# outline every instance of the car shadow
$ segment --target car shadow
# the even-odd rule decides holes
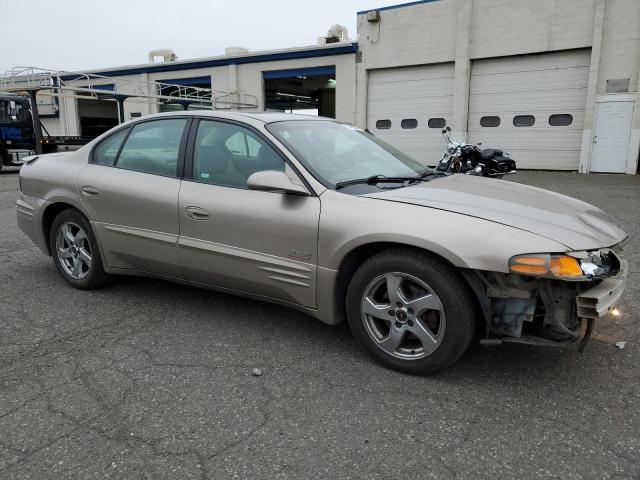
[[[202,317],[213,324],[214,330],[235,328],[235,322],[242,322],[243,334],[255,336],[254,340],[258,345],[261,336],[266,332],[278,337],[282,343],[281,348],[293,350],[303,343],[317,345],[318,349],[326,348],[326,355],[339,358],[341,363],[357,363],[359,369],[369,370],[371,375],[383,367],[370,358],[356,343],[346,322],[331,326],[323,323],[300,311],[275,304],[220,292],[148,278],[128,277],[118,277],[112,285],[105,288],[118,297],[131,296],[133,300],[145,304],[152,304],[158,297],[171,296],[172,304],[180,305],[182,321],[193,322],[188,328],[196,332],[202,325]],[[543,378],[545,382],[532,381],[529,388],[547,388],[549,384],[561,384],[573,370],[586,371],[602,365],[602,350],[611,346],[592,340],[584,354],[577,353],[577,344],[560,347],[541,347],[517,344],[505,344],[495,347],[483,347],[476,343],[472,345],[457,363],[442,374],[429,378],[461,386],[471,381],[502,384],[515,381],[520,382],[527,378]]]

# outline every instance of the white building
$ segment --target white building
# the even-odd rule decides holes
[[[358,43],[342,42],[270,52],[247,52],[237,48],[221,57],[114,68],[96,72],[111,77],[137,77],[145,82],[164,81],[254,95],[258,109],[308,109],[364,127],[426,164],[435,165],[444,147],[440,131],[445,123],[451,126],[457,139],[505,149],[516,159],[519,168],[636,174],[640,144],[640,108],[633,108],[640,100],[640,0],[425,0],[357,13]],[[107,118],[118,121],[114,102],[65,99],[56,116],[43,120],[52,134],[87,134],[95,123]],[[125,118],[173,107],[125,102]]]

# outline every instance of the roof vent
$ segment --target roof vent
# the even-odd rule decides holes
[[[172,49],[157,49],[149,52],[148,56],[149,60],[149,63],[156,63],[156,57],[162,57],[164,62],[173,62],[179,59]]]
[[[322,45],[326,44],[342,42],[346,42],[350,41],[348,35],[348,31],[346,27],[338,24],[335,24],[328,30],[327,35],[322,37],[318,37],[318,44]]]
[[[227,56],[231,56],[244,54],[249,52],[250,51],[246,48],[242,47],[236,47],[229,47],[225,48],[225,55]]]

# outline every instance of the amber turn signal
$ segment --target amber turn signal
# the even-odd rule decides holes
[[[567,256],[561,256],[557,257],[552,257],[550,263],[550,269],[553,275],[558,278],[577,277],[583,276],[582,270],[578,262],[575,258]]]

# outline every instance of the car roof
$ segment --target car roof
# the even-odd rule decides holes
[[[314,121],[323,120],[336,121],[332,118],[300,114],[293,114],[277,112],[232,111],[218,110],[191,110],[189,111],[174,111],[148,115],[142,118],[174,116],[195,116],[224,118],[242,120],[248,118],[266,123],[270,123],[290,120],[303,121]]]

